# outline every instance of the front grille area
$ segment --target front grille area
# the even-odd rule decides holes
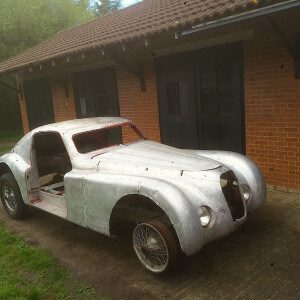
[[[232,171],[227,171],[220,176],[220,182],[222,189],[223,193],[225,197],[234,221],[243,217],[244,215],[244,208],[242,196],[239,189],[236,177]]]

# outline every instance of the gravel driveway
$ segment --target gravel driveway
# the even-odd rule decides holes
[[[172,298],[178,299],[219,298],[263,299],[267,298],[282,299],[292,299],[300,297],[300,283],[299,236],[300,194],[288,194],[280,192],[269,191],[268,201],[264,207],[257,212],[250,215],[248,220],[240,229],[230,236],[205,246],[200,253],[192,257],[187,258],[170,274],[157,276],[150,274],[142,268],[136,259],[130,243],[125,240],[110,239],[92,231],[83,228],[37,210],[33,210],[30,218],[23,221],[12,221],[6,215],[1,207],[0,211],[0,220],[6,227],[22,236],[29,243],[47,249],[61,264],[72,272],[83,281],[94,286],[100,295],[106,296],[117,299],[145,299]]]

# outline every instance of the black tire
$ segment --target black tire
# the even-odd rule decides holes
[[[17,182],[15,178],[12,173],[7,173],[3,175],[2,175],[0,179],[0,197],[3,205],[6,211],[11,218],[19,220],[24,218],[27,216],[28,208],[26,204],[23,201],[19,187]]]
[[[145,268],[154,273],[163,273],[168,271],[177,264],[178,257],[179,253],[177,243],[173,233],[167,226],[158,220],[151,220],[137,225],[133,233],[133,243],[134,249],[139,260],[143,264]],[[140,226],[149,226],[158,233],[160,237],[164,243],[166,249],[168,259],[162,267],[155,268],[155,267],[148,264],[149,260],[144,260],[145,254],[143,254],[139,245],[137,245],[136,239],[137,231]]]

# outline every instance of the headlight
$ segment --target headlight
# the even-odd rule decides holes
[[[208,207],[204,206],[202,206],[198,208],[198,211],[200,218],[201,223],[203,227],[205,227],[210,223],[211,219],[211,211]]]
[[[249,186],[245,184],[242,184],[240,187],[240,189],[242,196],[245,201],[248,201],[250,199],[251,195],[251,191]]]

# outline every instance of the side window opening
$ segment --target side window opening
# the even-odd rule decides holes
[[[53,187],[53,192],[57,191],[58,193],[64,191],[63,180],[64,176],[67,172],[71,171],[72,167],[70,159],[64,144],[61,137],[59,133],[55,132],[47,132],[43,133],[39,133],[34,136],[33,144],[33,148],[35,155],[38,174],[40,181],[40,186],[46,190],[50,186],[55,186],[55,190]]]

